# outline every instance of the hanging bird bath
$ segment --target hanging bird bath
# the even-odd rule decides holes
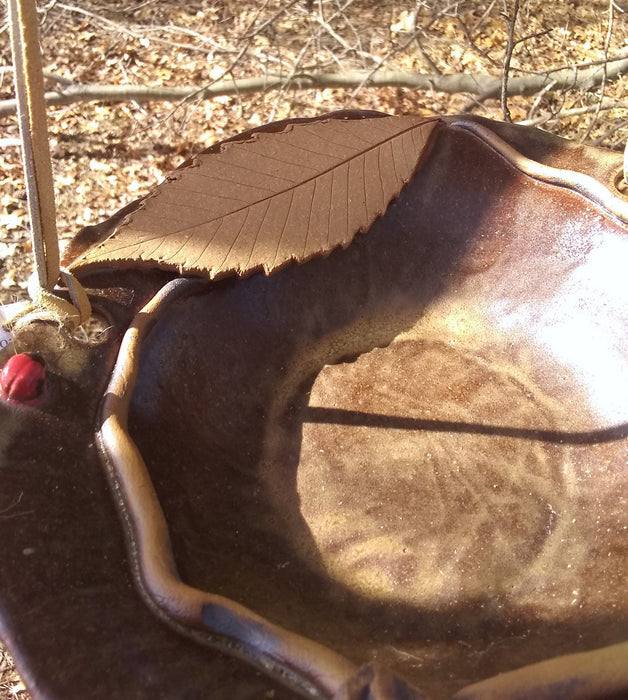
[[[385,698],[619,697],[628,692],[628,510],[628,205],[614,187],[622,156],[609,151],[578,146],[533,129],[468,118],[426,119],[346,112],[311,120],[290,120],[246,132],[187,162],[151,193],[109,220],[79,232],[64,260],[109,328],[94,344],[52,324],[35,320],[19,329],[6,349],[0,408],[0,471],[4,508],[0,521],[0,614],[2,634],[35,698],[296,697]]]

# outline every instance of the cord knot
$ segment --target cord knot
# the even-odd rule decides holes
[[[14,316],[4,322],[15,330],[35,320],[43,320],[52,321],[62,326],[68,327],[72,330],[86,322],[91,317],[91,305],[86,291],[74,276],[66,268],[60,268],[60,279],[71,300],[64,299],[54,292],[41,286],[36,272],[29,279],[28,290],[31,301]]]

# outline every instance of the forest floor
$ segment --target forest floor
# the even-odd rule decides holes
[[[399,0],[301,0],[297,2],[240,0],[149,0],[132,2],[76,0],[50,0],[40,5],[41,35],[47,90],[66,83],[125,85],[204,85],[224,75],[262,76],[270,72],[374,70],[378,67],[404,72],[483,73],[500,76],[508,32],[504,10],[512,2],[403,2]],[[395,87],[378,88],[346,89],[276,90],[248,95],[222,96],[199,102],[89,102],[49,108],[49,133],[56,190],[59,235],[63,246],[81,227],[102,221],[132,199],[139,198],[190,155],[256,124],[292,116],[309,116],[344,108],[374,109],[394,114],[453,114],[464,110],[496,119],[504,118],[499,99],[475,100],[468,94],[449,94]],[[619,1],[611,18],[607,0],[523,0],[514,37],[527,39],[514,46],[512,76],[621,55],[628,50],[628,20]],[[16,116],[0,117],[0,302],[6,303],[26,298],[26,282],[33,268]],[[621,78],[604,86],[604,97],[620,107],[595,111],[601,92],[566,91],[508,100],[514,122],[544,114],[581,109],[589,112],[547,121],[543,127],[567,137],[621,149],[628,134],[626,105],[622,101],[626,80]],[[7,653],[0,656],[0,698],[29,698]],[[0,65],[11,65],[6,19],[0,19]],[[14,96],[12,73],[0,71],[0,101]],[[427,28],[415,40],[417,22]]]

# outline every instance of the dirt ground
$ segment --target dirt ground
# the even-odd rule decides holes
[[[280,73],[394,70],[406,72],[483,73],[500,76],[508,30],[505,14],[512,2],[415,2],[398,0],[268,0],[263,4],[250,0],[150,0],[130,2],[77,0],[66,3],[50,0],[40,5],[41,37],[48,90],[67,83],[170,86],[205,85],[225,74],[240,78]],[[83,226],[106,218],[126,203],[142,195],[191,154],[251,126],[290,116],[309,116],[347,107],[374,109],[396,114],[453,114],[464,110],[498,119],[503,117],[498,99],[477,100],[469,96],[390,87],[362,89],[275,90],[251,95],[222,96],[201,102],[89,102],[49,108],[49,133],[56,189],[59,236],[63,244]],[[519,41],[513,52],[512,75],[522,75],[624,54],[628,40],[628,12],[622,12],[623,3],[616,3],[611,17],[607,0],[522,0],[515,36]],[[575,90],[509,99],[513,120],[518,121],[563,111],[567,117],[548,120],[543,127],[568,137],[622,149],[627,136],[628,114],[623,98],[625,78],[604,85],[604,97],[618,107],[596,111],[601,92]],[[0,117],[0,301],[5,303],[24,298],[32,260],[16,117]],[[29,698],[7,653],[0,655],[0,698]],[[0,66],[11,66],[6,17],[0,17]],[[0,71],[0,102],[14,94],[11,71]],[[415,37],[417,25],[426,30]]]

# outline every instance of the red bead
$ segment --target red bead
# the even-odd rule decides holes
[[[29,403],[37,400],[42,396],[45,383],[45,368],[41,362],[29,355],[23,353],[12,356],[5,364],[0,373],[0,395],[9,401],[23,403]]]

